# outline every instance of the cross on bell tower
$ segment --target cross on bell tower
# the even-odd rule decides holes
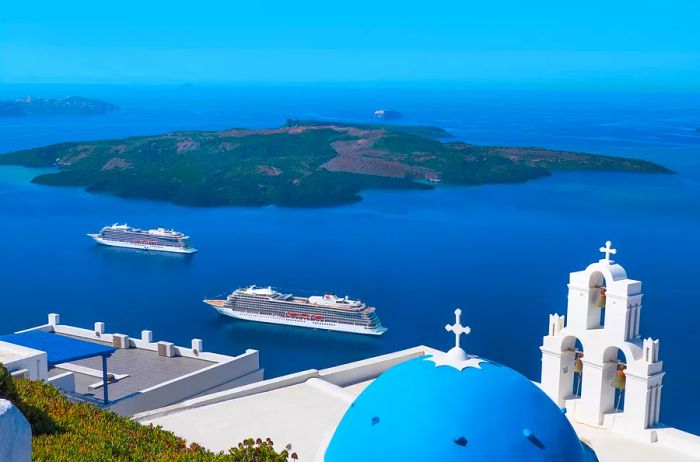
[[[606,241],[605,246],[600,248],[599,250],[600,252],[605,254],[605,258],[600,260],[609,263],[615,263],[610,258],[611,253],[613,255],[617,253],[617,250],[612,248],[612,245],[610,240]]]

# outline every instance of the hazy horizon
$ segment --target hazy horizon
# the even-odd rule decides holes
[[[265,4],[232,4],[217,0],[205,0],[195,5],[157,1],[145,3],[127,0],[116,9],[82,0],[71,0],[57,4],[41,0],[31,5],[8,4],[0,18],[0,84],[182,84],[188,82],[195,84],[390,84],[422,83],[501,88],[618,89],[694,91],[700,89],[700,37],[695,31],[700,5],[692,0],[670,0],[661,9],[656,2],[623,0],[614,4],[597,0],[578,6],[547,0],[535,4],[506,0],[479,5],[450,0],[430,7],[413,3],[359,1],[341,8],[314,0],[291,4],[274,0]]]

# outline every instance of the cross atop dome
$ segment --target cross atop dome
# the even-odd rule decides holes
[[[613,255],[617,253],[617,250],[612,248],[612,246],[611,241],[606,241],[605,246],[600,248],[599,250],[600,252],[605,254],[605,258],[600,260],[601,262],[605,261],[609,264],[615,262],[609,258],[611,254]]]
[[[447,324],[444,329],[449,332],[453,332],[455,336],[455,346],[449,350],[446,354],[440,354],[428,357],[428,360],[434,362],[436,366],[450,366],[460,371],[468,367],[481,369],[480,364],[485,361],[473,355],[468,355],[465,350],[460,347],[460,339],[461,335],[471,333],[471,327],[461,325],[461,309],[456,309],[454,313],[456,320],[453,325]]]
[[[460,338],[462,334],[470,334],[471,330],[470,326],[461,326],[461,309],[457,308],[454,312],[456,319],[454,326],[447,324],[444,329],[449,332],[453,332],[455,335],[455,348],[460,348]]]

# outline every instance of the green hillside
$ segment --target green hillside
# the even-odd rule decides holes
[[[289,120],[282,128],[259,130],[235,129],[220,131],[186,131],[116,140],[63,143],[1,155],[0,164],[14,164],[32,167],[57,166],[57,172],[37,176],[33,182],[46,185],[83,187],[88,191],[117,195],[121,197],[153,199],[193,206],[220,206],[233,205],[328,206],[358,201],[362,190],[372,188],[431,189],[438,182],[461,185],[476,185],[492,183],[517,183],[549,175],[554,171],[620,171],[642,173],[672,173],[666,168],[648,161],[532,148],[475,146],[459,142],[441,142],[450,134],[439,128],[369,124],[371,125]]]

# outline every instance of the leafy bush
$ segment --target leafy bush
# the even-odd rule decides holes
[[[41,434],[56,432],[56,427],[52,419],[39,409],[21,399],[15,381],[8,370],[0,363],[0,398],[9,400],[14,403],[17,407],[27,419],[31,426],[33,434]]]
[[[34,461],[59,462],[77,461],[96,462],[106,461],[193,462],[288,462],[288,452],[276,453],[271,440],[248,439],[225,453],[213,453],[196,444],[188,446],[184,440],[158,427],[144,426],[114,413],[86,403],[76,403],[69,401],[57,388],[43,382],[12,378],[5,367],[0,364],[0,397],[11,400],[25,416],[32,426],[33,436],[32,448]]]
[[[13,402],[16,400],[16,391],[14,386],[14,382],[9,371],[0,363],[0,398],[9,400]]]
[[[290,456],[292,460],[297,460],[296,452],[289,455],[287,450],[284,450],[279,454],[274,451],[272,439],[268,438],[264,441],[259,438],[254,441],[251,437],[242,442],[236,447],[230,449],[229,454],[234,461],[267,462],[286,462]]]

